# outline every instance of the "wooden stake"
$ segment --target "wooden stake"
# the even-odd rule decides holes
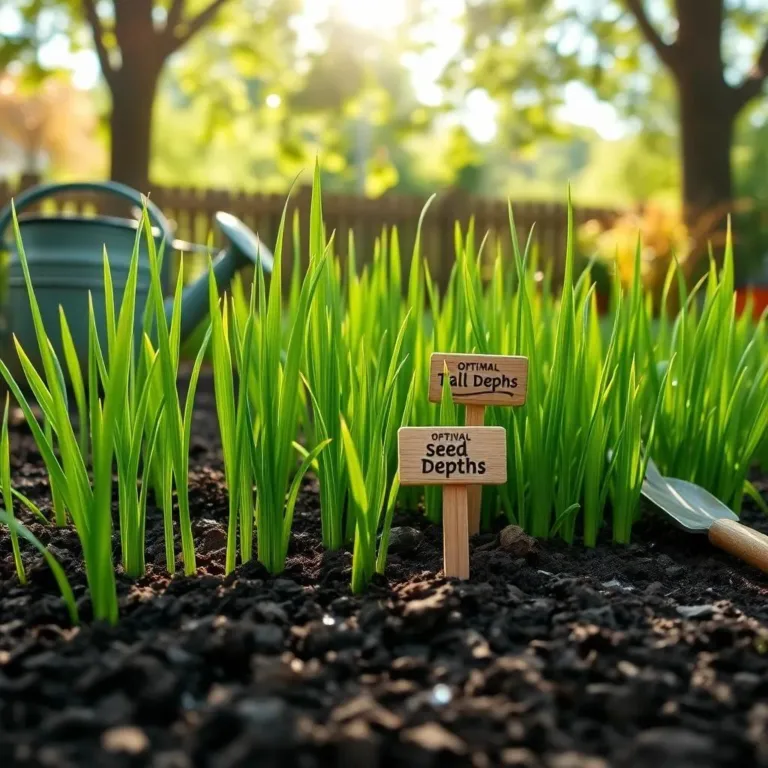
[[[468,535],[471,536],[479,533],[480,529],[481,516],[482,486],[478,485],[473,485],[468,487]],[[484,426],[485,418],[485,406],[481,405],[469,404],[465,406],[465,426]]]
[[[433,426],[429,427],[400,427],[398,434],[398,472],[402,486],[425,485],[443,485],[444,567],[445,576],[464,579],[469,579],[469,524],[468,495],[469,487],[504,484],[507,479],[507,443],[505,430],[500,427],[470,426],[459,427]]]
[[[468,485],[443,485],[444,565],[444,572],[446,577],[469,578],[468,507]]]

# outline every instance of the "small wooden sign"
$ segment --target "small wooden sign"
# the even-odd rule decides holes
[[[525,402],[527,390],[528,358],[520,356],[438,353],[431,356],[429,395],[430,402],[440,402],[445,371],[447,366],[453,402],[465,405],[465,425],[470,426],[483,426],[485,421],[485,407],[494,405],[505,406],[522,406]],[[469,487],[469,534],[474,535],[480,531],[481,491],[479,484]]]
[[[447,577],[469,578],[469,484],[504,484],[507,478],[506,433],[502,427],[404,427],[399,430],[398,438],[399,456],[399,473],[401,485],[443,485],[444,572]]]
[[[519,406],[524,404],[527,390],[528,358],[519,356],[434,353],[431,358],[429,396],[430,402],[441,402],[444,366],[448,368],[450,386],[454,402],[461,404],[486,406],[490,405],[511,406]]]
[[[507,473],[505,429],[498,427],[404,427],[399,430],[399,468],[401,485],[487,485],[502,484],[506,482]]]

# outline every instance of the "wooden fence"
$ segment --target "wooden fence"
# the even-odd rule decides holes
[[[256,232],[268,247],[273,249],[285,200],[283,195],[246,194],[221,190],[201,190],[172,187],[155,187],[150,196],[172,222],[177,238],[203,244],[212,239],[215,245],[222,244],[222,235],[215,229],[214,216],[217,211],[226,211],[236,216]],[[334,232],[336,252],[346,258],[350,233],[354,233],[355,251],[359,269],[372,258],[375,239],[380,236],[383,227],[397,226],[404,268],[408,268],[419,216],[426,202],[425,198],[392,194],[376,200],[341,194],[325,194],[323,200],[323,210],[327,231]],[[469,196],[457,191],[447,191],[434,200],[424,220],[421,250],[437,283],[445,286],[454,260],[454,225],[458,220],[464,227],[473,215],[479,239],[489,232],[488,252],[494,253],[498,244],[506,253],[510,250],[508,209],[505,201]],[[555,282],[562,273],[567,235],[567,209],[563,203],[512,202],[519,237],[523,243],[534,223],[542,263],[551,261]],[[96,195],[65,193],[45,205],[44,211],[91,215],[105,210],[110,200]],[[299,210],[301,241],[306,243],[311,188],[303,186],[295,192],[289,204],[289,223],[284,249],[285,280],[289,280],[293,249],[290,221],[294,210]],[[575,209],[576,224],[592,219],[608,223],[615,218],[617,211],[592,208]],[[16,186],[0,180],[0,207],[21,190],[37,182],[35,178],[25,178]],[[307,260],[306,248],[302,248],[302,258]]]

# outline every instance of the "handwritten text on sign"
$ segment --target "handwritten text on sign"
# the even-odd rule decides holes
[[[449,380],[453,401],[464,404],[516,406],[522,405],[525,401],[527,385],[528,359],[524,357],[487,355],[435,353],[431,356],[429,399],[433,402],[441,401],[444,373],[444,365],[448,367]]]
[[[507,470],[505,429],[498,427],[408,427],[399,429],[399,463],[400,481],[402,485],[435,485],[502,484],[506,482]]]

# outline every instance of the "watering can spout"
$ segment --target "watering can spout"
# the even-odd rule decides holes
[[[273,265],[273,255],[252,231],[235,217],[228,213],[218,212],[215,217],[217,225],[229,240],[229,246],[218,254],[211,265],[219,291],[225,290],[236,273],[244,267],[257,265],[260,261],[265,274],[271,273]],[[180,333],[182,340],[188,337],[207,316],[209,309],[209,276],[207,271],[183,290],[181,301],[181,316]],[[170,324],[173,312],[173,298],[168,298],[164,305],[167,322]]]

